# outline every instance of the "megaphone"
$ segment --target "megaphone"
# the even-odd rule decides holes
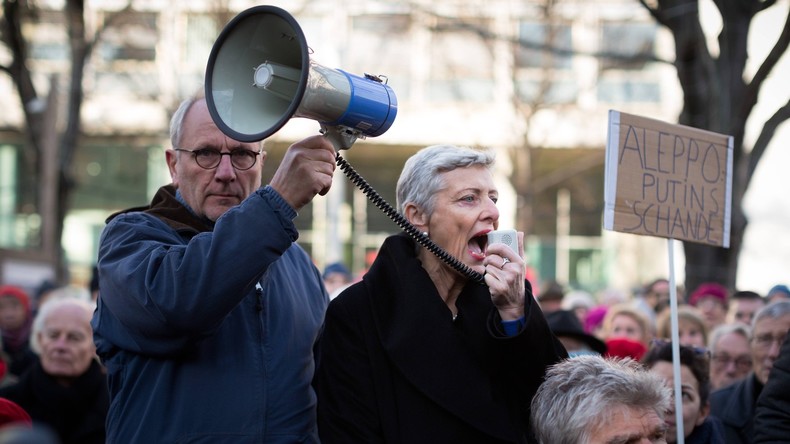
[[[330,138],[337,149],[347,149],[359,138],[380,136],[390,128],[397,113],[397,100],[393,91],[380,77],[371,75],[357,76],[340,70],[327,68],[311,60],[305,37],[296,20],[283,9],[269,5],[252,7],[240,13],[225,26],[213,46],[208,61],[205,82],[205,95],[209,111],[214,122],[223,133],[236,140],[247,142],[262,140],[274,134],[292,117],[302,117],[318,121],[322,132]]]

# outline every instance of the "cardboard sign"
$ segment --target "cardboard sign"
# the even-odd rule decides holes
[[[606,156],[604,228],[609,230],[695,242],[728,248],[730,240],[733,137],[677,124],[672,124],[611,110],[609,114],[609,127]]]

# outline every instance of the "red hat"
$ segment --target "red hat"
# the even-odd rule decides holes
[[[16,298],[25,308],[27,312],[30,312],[30,303],[28,295],[22,288],[10,285],[0,286],[0,297],[5,296],[10,296]]]
[[[720,284],[713,282],[700,284],[689,297],[689,304],[695,307],[701,298],[708,297],[712,297],[719,300],[723,306],[727,307],[728,292],[727,288]]]
[[[29,414],[20,406],[16,403],[6,398],[0,398],[0,427],[11,425],[23,425],[32,426],[32,420]]]
[[[624,337],[614,337],[606,340],[607,351],[603,357],[613,357],[624,358],[629,357],[639,362],[647,351],[647,346],[638,341]]]

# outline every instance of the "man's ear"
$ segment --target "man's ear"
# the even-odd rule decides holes
[[[414,204],[409,203],[405,205],[404,210],[404,215],[409,222],[419,230],[423,232],[427,232],[429,219],[423,211]]]
[[[174,185],[178,186],[178,176],[176,171],[177,157],[177,152],[171,149],[165,151],[166,156],[166,160],[172,181]]]

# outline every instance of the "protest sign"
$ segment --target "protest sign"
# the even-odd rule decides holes
[[[606,155],[604,229],[695,242],[728,248],[730,239],[733,137],[681,125],[668,123],[612,110],[609,114],[609,128]]]

